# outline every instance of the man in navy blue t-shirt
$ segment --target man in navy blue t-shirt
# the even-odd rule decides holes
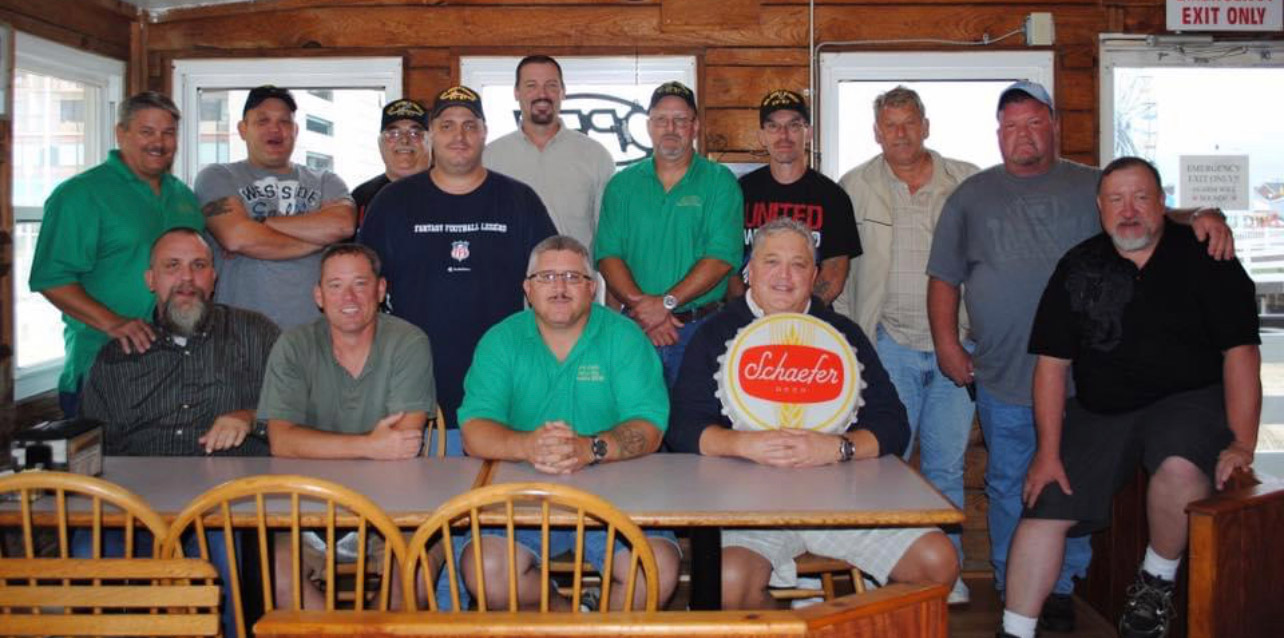
[[[375,249],[383,260],[391,313],[412,322],[428,334],[433,352],[437,396],[449,426],[447,453],[460,454],[455,413],[463,399],[462,383],[478,341],[488,328],[523,307],[522,282],[525,276],[527,256],[539,241],[557,232],[538,195],[526,184],[484,168],[481,161],[487,130],[479,96],[467,87],[458,86],[436,95],[430,123],[434,164],[431,170],[399,180],[382,189],[371,203],[358,234],[359,241]]]

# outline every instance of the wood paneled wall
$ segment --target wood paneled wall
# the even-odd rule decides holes
[[[699,93],[703,96],[704,150],[725,161],[754,158],[757,101],[772,88],[804,89],[808,83],[808,7],[805,0],[543,0],[454,0],[450,2],[379,0],[334,1],[264,0],[254,3],[175,10],[155,16],[146,27],[146,60],[134,60],[146,67],[149,87],[167,90],[172,60],[179,58],[240,56],[401,55],[406,61],[405,91],[409,97],[425,100],[457,79],[458,57],[473,54],[520,55],[536,51],[563,55],[593,53],[628,54],[685,53],[697,55],[701,66]],[[1162,32],[1163,0],[1060,0],[1034,3],[1022,0],[977,0],[964,6],[947,0],[922,0],[911,5],[885,0],[819,0],[815,10],[817,42],[922,38],[973,40],[1017,30],[1030,11],[1051,11],[1056,24],[1056,94],[1063,116],[1063,153],[1071,158],[1096,163],[1096,35],[1106,31]],[[849,46],[854,50],[940,50],[948,47],[909,45]],[[1025,50],[1020,35],[990,48]],[[710,5],[719,9],[711,18]]]

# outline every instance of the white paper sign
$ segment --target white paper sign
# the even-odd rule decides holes
[[[1171,31],[1278,31],[1284,28],[1284,0],[1166,0],[1167,29]]]
[[[1211,155],[1207,156],[1181,156],[1179,160],[1180,168],[1180,197],[1179,206],[1183,208],[1198,207],[1216,207],[1224,210],[1244,210],[1249,208],[1249,155]]]

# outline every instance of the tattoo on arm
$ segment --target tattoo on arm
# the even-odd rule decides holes
[[[820,297],[823,299],[827,298],[827,294],[830,288],[830,282],[818,276],[813,287],[813,295]]]
[[[230,197],[227,197],[209,202],[203,206],[202,211],[206,218],[210,218],[220,216],[231,212]]]
[[[646,448],[646,437],[636,428],[643,427],[649,427],[644,424],[636,423],[628,423],[620,426],[611,433],[618,447],[621,459],[628,459],[641,455]]]

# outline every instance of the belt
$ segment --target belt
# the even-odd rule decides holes
[[[679,311],[672,311],[672,315],[680,321],[686,323],[702,319],[716,312],[722,308],[724,304],[721,301],[709,303],[697,308]]]

